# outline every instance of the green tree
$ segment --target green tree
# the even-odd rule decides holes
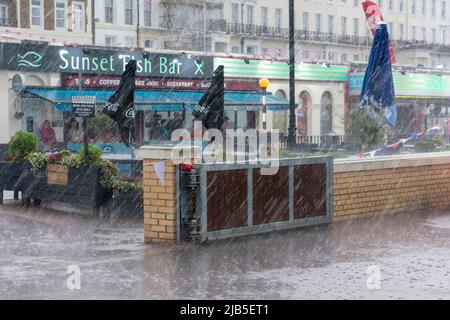
[[[10,157],[16,160],[23,160],[27,156],[32,153],[37,152],[39,148],[38,140],[35,134],[21,131],[19,131],[10,140],[8,152]]]
[[[352,111],[350,115],[349,132],[352,142],[362,146],[363,150],[377,148],[383,144],[383,140],[386,133],[384,115],[384,109],[375,110],[371,107],[366,108],[358,108]]]

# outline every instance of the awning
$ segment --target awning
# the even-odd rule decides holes
[[[135,99],[136,109],[140,111],[181,111],[185,109],[192,110],[200,100],[205,92],[194,91],[136,90],[135,95]],[[25,93],[41,98],[54,104],[56,110],[70,112],[72,109],[72,97],[80,95],[79,90],[67,89],[37,88],[26,88]],[[262,93],[234,92],[225,92],[225,106],[226,110],[256,110],[261,109]],[[99,106],[105,103],[114,94],[115,90],[101,90],[83,89],[82,96],[95,96]],[[285,110],[289,109],[289,101],[272,95],[268,93],[267,100],[267,105],[269,110]]]

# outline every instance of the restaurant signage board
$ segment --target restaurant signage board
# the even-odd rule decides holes
[[[121,75],[130,60],[137,60],[137,76],[141,76],[161,78],[174,78],[207,79],[212,77],[214,64],[213,57],[207,56],[194,56],[182,54],[151,53],[140,50],[131,51],[124,49],[113,50],[108,48],[88,47],[84,48],[67,46],[57,46],[37,44],[0,43],[1,61],[1,68],[5,70],[29,72],[64,73],[77,73],[99,75]]]

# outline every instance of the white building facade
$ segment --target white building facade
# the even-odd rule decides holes
[[[96,0],[95,5],[96,18],[95,29],[96,44],[131,47],[138,45],[153,50],[166,50],[199,51],[237,55],[241,54],[270,59],[283,59],[288,57],[288,1],[254,0],[126,0]],[[297,61],[324,60],[334,63],[359,62],[367,61],[373,37],[367,25],[361,0],[301,0],[295,2]],[[450,68],[450,4],[448,0],[375,0],[379,5],[390,32],[399,65],[430,68]]]

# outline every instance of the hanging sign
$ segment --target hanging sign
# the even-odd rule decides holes
[[[86,118],[94,118],[95,116],[96,97],[94,96],[73,96],[72,98],[73,110],[75,117]]]

